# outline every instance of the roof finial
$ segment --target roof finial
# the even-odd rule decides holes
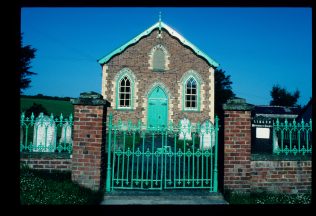
[[[161,22],[161,10],[159,13],[159,22]]]
[[[159,30],[161,33],[161,10],[159,13]]]
[[[157,37],[158,38],[162,38],[162,36],[161,32],[162,34],[161,29],[162,25],[161,24],[161,10],[159,13],[159,24],[158,22],[159,31]]]

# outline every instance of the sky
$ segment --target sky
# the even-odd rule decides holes
[[[301,7],[266,7],[247,8],[237,7],[232,8],[226,7],[205,7],[106,7],[102,8],[84,7],[73,8],[69,7],[23,7],[21,11],[21,31],[23,35],[23,45],[29,45],[37,49],[36,55],[31,64],[31,71],[38,74],[31,77],[31,87],[25,90],[23,94],[30,95],[42,94],[51,96],[70,97],[79,97],[80,93],[90,91],[101,93],[102,68],[97,61],[136,36],[157,22],[161,11],[163,22],[170,26],[214,60],[220,64],[219,68],[225,71],[225,75],[231,75],[232,89],[237,97],[245,98],[248,103],[259,105],[268,105],[271,99],[270,92],[273,86],[277,84],[291,92],[297,89],[301,92],[298,104],[305,105],[312,96],[312,9]]]

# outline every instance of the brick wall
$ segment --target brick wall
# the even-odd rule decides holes
[[[312,165],[311,158],[300,156],[296,158],[289,155],[285,157],[274,155],[255,157],[260,155],[251,155],[251,112],[252,106],[246,103],[244,99],[234,99],[229,101],[223,106],[224,112],[224,190],[228,190],[236,192],[260,192],[264,191],[278,193],[310,193],[312,181]]]
[[[34,169],[49,171],[49,172],[54,171],[71,171],[72,166],[71,159],[68,154],[63,155],[63,154],[40,153],[21,153],[20,161],[20,165],[27,165],[29,168]]]
[[[224,174],[224,189],[227,190],[231,189],[236,190],[243,192],[249,192],[250,188],[250,179],[251,169],[250,165],[251,153],[251,127],[250,123],[251,113],[250,111],[225,111],[224,128]]]
[[[279,193],[311,193],[312,177],[312,161],[251,161],[251,191],[265,191]]]

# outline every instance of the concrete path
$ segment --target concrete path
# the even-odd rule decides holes
[[[114,191],[107,194],[101,204],[102,205],[227,205],[229,202],[225,201],[221,193],[211,193],[207,191],[203,190],[173,190],[175,191],[167,190],[161,191]]]

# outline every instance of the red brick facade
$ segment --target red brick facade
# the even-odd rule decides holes
[[[236,191],[245,192],[249,192],[250,188],[251,168],[250,164],[251,156],[251,111],[235,111],[225,110],[224,129],[224,189],[227,190],[232,189]]]
[[[206,60],[201,57],[196,55],[193,50],[185,46],[176,38],[171,35],[166,31],[162,31],[163,38],[157,38],[158,30],[155,30],[142,39],[111,59],[102,67],[107,67],[103,85],[104,91],[102,94],[111,103],[111,107],[107,110],[112,113],[114,122],[120,118],[124,121],[132,120],[135,124],[139,120],[146,119],[147,105],[146,106],[147,95],[154,83],[157,82],[164,84],[169,94],[169,112],[168,121],[171,120],[176,123],[183,118],[188,118],[191,122],[204,121],[208,119],[213,120],[214,111],[212,107],[210,98],[212,98],[211,93],[214,94],[214,84],[210,77],[213,72],[209,70],[215,68],[208,64]],[[115,85],[116,81],[115,76],[124,68],[129,68],[135,76],[137,87],[137,92],[135,92],[135,107],[131,110],[126,111],[116,109],[115,105],[116,101],[116,89]],[[180,105],[183,97],[179,86],[181,78],[188,70],[193,70],[199,74],[202,82],[202,87],[200,93],[201,105],[201,110],[192,112],[188,111],[183,111]],[[163,45],[170,55],[168,65],[169,69],[163,72],[155,72],[150,69],[149,56],[151,49],[159,44]]]
[[[78,105],[74,104],[74,117],[73,144],[72,167],[72,180],[79,183],[81,185],[85,186],[94,190],[98,190],[100,188],[101,174],[101,160],[102,136],[104,117],[103,119],[104,111],[104,105],[98,105],[97,106],[91,105]]]

